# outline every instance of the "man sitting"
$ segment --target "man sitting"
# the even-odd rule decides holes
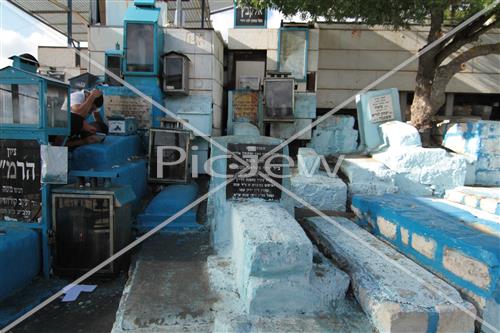
[[[96,135],[97,131],[106,135],[109,129],[100,116],[99,109],[103,104],[103,100],[102,91],[95,89],[91,91],[82,90],[72,93],[70,97],[71,117],[71,134],[67,144],[67,146],[71,148],[87,144],[102,142],[103,136]],[[90,114],[93,114],[95,122],[89,124],[86,120]],[[62,109],[66,110],[67,105],[65,102]]]

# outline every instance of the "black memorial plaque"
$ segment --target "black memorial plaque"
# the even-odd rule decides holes
[[[35,221],[41,213],[41,169],[40,146],[36,140],[18,140],[2,139],[0,142],[0,220]]]
[[[271,155],[264,161],[259,161],[262,156],[277,146],[273,145],[253,144],[233,144],[229,143],[227,149],[234,154],[252,166],[259,162],[257,165],[258,173],[252,173],[250,169],[240,174],[240,176],[226,186],[226,199],[239,200],[258,198],[268,201],[279,201],[281,198],[281,190],[258,174],[262,172],[281,185],[282,183],[281,177],[276,177],[272,174],[280,176],[283,175],[283,167],[270,167],[271,174],[266,172],[265,165],[267,159],[271,159],[270,165],[283,164],[283,158],[272,157],[283,153],[281,150]],[[231,177],[247,167],[242,164],[229,154],[227,162],[227,176]]]
[[[245,6],[235,5],[235,27],[261,27],[266,28],[267,19],[266,15],[267,9],[257,9],[249,6]]]

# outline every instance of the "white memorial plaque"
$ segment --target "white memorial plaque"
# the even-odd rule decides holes
[[[369,101],[369,109],[370,121],[376,123],[390,121],[395,119],[392,98],[390,94],[385,95],[377,96],[372,97]]]
[[[151,127],[151,118],[152,104],[138,96],[104,96],[104,104],[105,114],[107,118],[114,116],[133,117],[137,119],[139,128],[147,128]]]

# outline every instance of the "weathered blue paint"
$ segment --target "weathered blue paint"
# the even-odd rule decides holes
[[[484,218],[480,218],[472,214],[468,209],[468,207],[464,206],[461,208],[451,205],[444,200],[440,199],[426,198],[416,198],[416,200],[430,206],[435,208],[445,213],[459,221],[463,222],[472,226],[478,230],[487,232],[500,238],[500,224],[497,219],[487,219],[485,215]]]
[[[108,135],[103,143],[82,146],[77,148],[73,153],[70,162],[71,170],[69,174],[71,177],[100,178],[110,178],[111,184],[116,185],[130,186],[135,195],[136,205],[147,193],[147,167],[145,159],[136,159],[144,154],[140,137],[136,135],[126,136],[118,136]]]
[[[498,143],[500,139],[500,122],[496,121],[472,120],[471,121],[460,123],[450,123],[441,125],[437,130],[436,135],[442,138],[442,145],[458,153],[464,154],[468,156],[474,161],[475,171],[475,184],[479,185],[496,186],[500,186],[500,154],[498,151]]]
[[[428,320],[427,333],[436,333],[438,330],[439,318],[439,314],[437,311],[433,311],[428,313]]]
[[[352,206],[358,216],[358,223],[369,230],[374,234],[392,244],[401,252],[463,292],[463,296],[475,305],[479,314],[483,316],[487,322],[491,321],[494,325],[498,325],[498,316],[493,314],[498,312],[500,301],[500,256],[499,237],[481,232],[465,221],[461,220],[445,211],[438,209],[424,200],[409,196],[395,195],[386,195],[378,197],[355,195],[352,200]],[[454,251],[475,261],[487,268],[488,280],[483,277],[483,281],[489,281],[485,287],[455,274],[446,268],[443,262],[445,248]],[[415,233],[435,242],[435,249],[433,258],[429,258],[413,248],[412,242]],[[380,217],[396,225],[396,234],[394,238],[388,237],[380,230],[377,221]],[[408,244],[403,243],[401,228],[408,230],[409,237]],[[477,301],[477,296],[485,299],[484,305]]]
[[[127,162],[127,160],[133,156],[139,156],[144,154],[144,153],[139,136],[135,135],[129,136],[120,136],[108,135],[102,143],[82,146],[77,148],[72,152],[71,163],[71,170],[94,170],[99,171],[113,168],[113,166],[119,165]]]
[[[28,285],[40,272],[42,255],[41,250],[41,237],[37,231],[10,224],[10,226],[0,225],[0,273],[0,301],[1,301]]]
[[[151,201],[146,209],[139,215],[135,226],[140,233],[144,233],[154,228],[183,209],[197,199],[199,189],[197,183],[192,183],[184,185],[170,185],[166,187]],[[197,211],[198,205],[177,218],[171,223],[166,226],[161,232],[170,232],[191,231],[200,230],[203,226],[197,223]]]
[[[375,123],[370,120],[369,101],[374,97],[389,95],[391,96],[394,115],[394,120],[402,121],[402,117],[400,108],[398,91],[395,87],[390,89],[372,91],[356,96],[356,101],[359,131],[361,142],[361,149],[365,149],[371,151],[381,148],[384,143],[383,137],[379,127],[379,123]]]
[[[41,144],[49,144],[49,136],[68,136],[70,132],[70,103],[67,103],[67,109],[60,112],[66,112],[68,121],[64,127],[49,127],[48,119],[47,100],[47,90],[49,85],[65,88],[67,96],[70,96],[70,86],[62,82],[45,76],[37,75],[30,66],[22,63],[18,58],[14,58],[14,65],[19,67],[8,66],[0,70],[0,84],[33,84],[38,85],[39,92],[39,101],[38,108],[39,120],[37,124],[0,124],[0,139],[27,140],[36,140]],[[50,255],[48,241],[48,234],[50,226],[51,209],[50,200],[50,193],[51,185],[47,184],[41,184],[42,200],[42,208],[41,221],[30,221],[30,223],[16,223],[21,228],[34,229],[38,229],[40,233],[41,243],[42,270],[45,277],[49,278],[50,266]],[[0,226],[5,225],[5,221],[0,221]]]
[[[295,92],[294,117],[300,119],[316,119],[317,98],[316,93],[311,93]]]

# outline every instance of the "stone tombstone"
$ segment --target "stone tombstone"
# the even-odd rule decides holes
[[[382,146],[384,142],[382,134],[380,130],[380,125],[389,121],[397,120],[402,121],[401,111],[399,101],[399,94],[396,88],[382,90],[372,91],[356,96],[357,113],[360,137],[361,139],[361,148],[368,151],[372,151],[376,150]]]
[[[211,149],[211,157],[209,161],[211,173],[210,190],[218,189],[208,198],[207,215],[211,231],[212,244],[219,254],[227,254],[231,247],[232,232],[231,215],[231,208],[233,203],[246,201],[274,202],[284,207],[292,216],[294,215],[293,200],[278,187],[258,175],[244,178],[238,178],[227,184],[223,184],[230,178],[244,167],[241,164],[212,142]],[[218,144],[236,155],[249,162],[264,155],[272,149],[282,143],[280,139],[255,135],[232,135],[231,136],[213,138]],[[264,169],[265,161],[257,165],[259,171],[263,171],[280,184],[283,188],[290,189],[290,169],[284,157],[275,155],[269,164],[283,164],[284,166],[271,168],[272,174],[266,173]],[[276,153],[288,156],[288,147],[286,146]],[[243,131],[244,134],[250,133],[250,131]]]

